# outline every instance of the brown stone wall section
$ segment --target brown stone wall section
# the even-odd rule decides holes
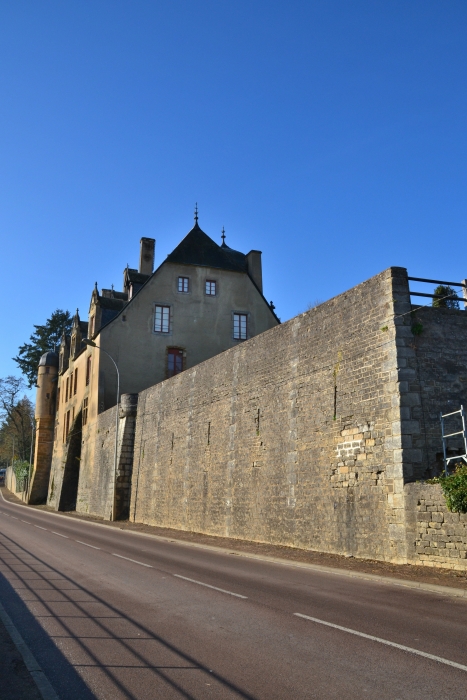
[[[111,517],[113,493],[116,407],[98,415],[95,425],[90,433],[90,438],[83,441],[80,478],[76,508],[78,512],[101,516],[107,519]],[[134,446],[136,415],[138,395],[124,394],[121,398],[121,405],[119,411],[119,432],[117,458],[116,501],[116,518],[128,517],[130,501]]]
[[[409,562],[429,566],[463,570],[467,570],[467,514],[451,513],[447,508],[445,499],[440,486],[435,484],[419,484],[413,483],[405,486],[407,517],[407,529]]]
[[[393,318],[407,301],[406,270],[393,268],[292,320],[141,393],[139,397],[130,519],[145,523],[332,552],[397,561],[406,557],[398,371]]]

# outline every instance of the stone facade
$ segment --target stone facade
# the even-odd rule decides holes
[[[403,502],[396,501],[403,490],[402,463],[396,462],[401,450],[400,417],[397,389],[398,376],[394,316],[399,278],[407,273],[395,267],[316,308],[217,357],[141,393],[137,421],[130,519],[145,523],[333,552],[398,561],[406,558]]]
[[[139,393],[136,412],[136,397],[125,399],[120,412],[116,496],[119,514],[136,522],[395,562],[409,562],[466,569],[466,516],[449,513],[438,486],[415,483],[439,471],[441,446],[439,415],[467,403],[466,349],[467,345],[467,312],[429,307],[419,310],[410,303],[407,270],[394,267],[317,307]],[[80,512],[108,517],[114,497],[114,459],[116,408],[95,416],[93,430],[83,434],[77,504]],[[463,447],[453,442],[452,453]]]

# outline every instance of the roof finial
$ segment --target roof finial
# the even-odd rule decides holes
[[[195,207],[194,216],[195,224],[198,224],[198,211],[197,202],[195,203]]]
[[[221,236],[223,243],[221,244],[225,246],[225,240],[226,236],[225,233],[225,229],[223,226],[222,230],[222,234]]]

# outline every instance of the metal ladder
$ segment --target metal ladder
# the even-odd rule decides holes
[[[443,447],[444,469],[445,475],[448,476],[448,466],[451,461],[462,459],[467,463],[467,434],[464,406],[462,404],[460,410],[445,414],[440,413],[440,417],[442,437]],[[459,435],[463,435],[464,445],[464,454],[451,457],[447,457],[447,439]],[[460,414],[462,422],[462,430],[454,433],[446,434],[445,433],[444,419],[450,416],[458,415],[456,414]]]

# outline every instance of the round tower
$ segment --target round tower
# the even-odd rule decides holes
[[[59,357],[57,353],[49,351],[42,355],[38,368],[37,387],[35,411],[36,426],[34,459],[34,463],[29,492],[29,503],[35,503],[46,502],[53,449],[54,437],[55,407],[57,388]]]

